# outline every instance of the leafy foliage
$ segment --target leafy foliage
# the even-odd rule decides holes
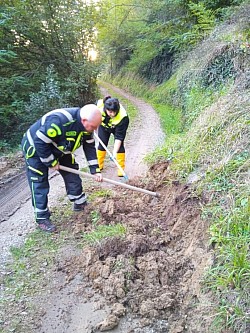
[[[66,100],[66,96],[61,95],[58,79],[53,67],[51,65],[47,70],[47,75],[44,83],[41,84],[40,92],[30,94],[30,100],[26,102],[23,100],[17,100],[17,98],[9,105],[0,108],[0,126],[1,140],[10,142],[9,144],[1,146],[8,149],[10,144],[14,145],[20,142],[22,134],[29,126],[46,112],[63,104],[63,100]],[[4,95],[4,89],[2,92],[3,100],[10,100],[11,89],[17,97],[16,89],[21,89],[23,85],[28,84],[24,77],[12,77],[10,80],[3,79],[3,86],[8,87],[8,94]]]
[[[105,0],[102,5],[102,13],[100,23],[98,27],[99,35],[99,51],[102,59],[106,61],[106,70],[111,76],[116,75],[121,71],[123,74],[129,72],[143,77],[151,82],[157,83],[161,83],[169,78],[174,73],[175,67],[174,63],[178,58],[180,53],[191,49],[207,35],[211,32],[218,21],[223,18],[222,11],[231,6],[235,6],[243,1],[229,1],[219,0],[214,2],[209,0],[205,1],[186,1],[180,0],[162,1],[158,0],[153,2],[148,0],[144,0],[139,3],[135,0],[128,0],[124,1],[118,0],[114,3],[109,0]]]
[[[25,112],[27,116],[27,120],[31,123],[45,114],[48,110],[50,111],[58,105],[63,105],[62,102],[63,98],[61,94],[57,77],[56,73],[54,71],[53,66],[49,66],[47,70],[47,74],[46,81],[41,84],[41,88],[39,92],[30,94],[30,102],[25,104]]]
[[[74,105],[82,105],[91,100],[96,93],[96,78],[98,71],[98,67],[89,61],[89,51],[93,46],[96,38],[95,25],[97,18],[97,8],[92,4],[85,4],[70,0],[64,1],[60,0],[52,1],[18,0],[12,1],[6,0],[0,7],[0,72],[1,104],[0,108],[1,132],[1,139],[13,139],[13,133],[18,129],[22,129],[37,115],[50,109],[52,105],[58,107],[55,103]],[[56,74],[57,88],[53,82],[48,82],[47,69],[52,67]],[[30,99],[30,109],[36,108],[37,112],[26,111]],[[54,88],[59,89],[62,96],[58,97],[59,90],[52,92]]]
[[[0,63],[7,63],[9,64],[11,59],[15,58],[17,56],[16,53],[15,53],[12,51],[4,50],[0,50]]]
[[[190,18],[194,20],[191,25],[191,28],[185,29],[184,33],[178,33],[173,36],[171,40],[171,47],[176,51],[180,51],[184,49],[189,49],[190,45],[194,45],[198,42],[208,33],[214,28],[215,24],[215,16],[212,10],[206,8],[202,2],[197,3],[191,2],[188,5],[190,13]]]

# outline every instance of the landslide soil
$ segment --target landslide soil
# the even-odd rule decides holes
[[[141,126],[134,126],[132,135],[127,137],[127,171],[130,177],[129,184],[158,193],[159,197],[152,196],[116,186],[111,187],[111,196],[93,199],[84,211],[58,225],[58,235],[66,230],[72,235],[73,243],[62,248],[58,254],[54,267],[46,272],[46,278],[39,293],[28,300],[34,307],[31,315],[25,306],[8,310],[1,322],[3,332],[9,332],[11,317],[15,316],[21,319],[22,325],[14,332],[78,333],[83,332],[146,333],[211,332],[210,301],[207,295],[201,292],[202,286],[201,282],[207,266],[211,265],[212,251],[208,246],[207,235],[208,221],[201,219],[200,209],[205,200],[195,195],[191,186],[178,182],[173,175],[168,161],[163,161],[147,169],[140,153],[145,154],[163,139],[162,133],[156,125],[159,120],[150,106],[123,91],[116,90],[137,105],[141,117]],[[115,225],[119,223],[126,227],[126,235],[119,237],[107,238],[93,245],[76,246],[83,235],[91,232],[99,225]],[[24,238],[34,229],[30,216],[30,200],[19,208],[19,214],[23,208],[26,212],[26,221],[18,219],[23,228],[19,235]],[[107,164],[105,177],[114,177],[115,170]],[[64,189],[58,177],[54,177],[56,190]],[[142,122],[146,112],[151,120],[150,126]],[[53,187],[50,200],[56,205],[60,205],[55,198],[59,195],[53,194]],[[88,190],[93,192],[98,189],[99,184],[90,184]],[[93,211],[98,212],[98,220],[93,224]],[[14,221],[10,218],[5,225],[13,225]],[[13,244],[16,238],[12,227]],[[15,222],[18,217],[18,211],[14,214]]]

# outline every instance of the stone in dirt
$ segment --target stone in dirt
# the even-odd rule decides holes
[[[102,332],[104,332],[110,330],[111,330],[117,326],[118,326],[119,322],[119,320],[115,315],[111,314],[102,322],[100,323],[95,327],[98,329]]]

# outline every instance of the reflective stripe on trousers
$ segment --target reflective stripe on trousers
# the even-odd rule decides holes
[[[31,190],[32,198],[32,203],[34,210],[36,220],[44,219],[45,218],[49,218],[50,214],[48,207],[48,197],[49,189],[48,172],[49,168],[44,165],[36,153],[31,157],[25,158],[26,164],[26,171],[29,185]],[[69,173],[61,170],[59,171],[63,178],[65,185],[67,194],[70,200],[70,201],[74,201],[79,204],[85,202],[86,200],[85,194],[82,191],[82,182],[80,176],[75,174]],[[74,169],[78,169],[79,167],[75,161],[71,154],[66,154],[59,158],[59,163],[63,165]],[[24,137],[22,143],[23,148],[26,138],[26,137]],[[24,148],[24,158],[26,154],[26,152]]]

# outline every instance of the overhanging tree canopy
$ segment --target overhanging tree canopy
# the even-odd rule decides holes
[[[93,47],[96,38],[95,25],[98,13],[95,6],[82,1],[63,0],[6,0],[0,7],[0,91],[1,102],[0,111],[0,123],[4,125],[4,131],[0,129],[2,138],[7,138],[13,127],[24,111],[24,103],[28,101],[31,92],[35,92],[39,90],[42,82],[46,81],[47,68],[52,65],[59,81],[62,93],[67,92],[64,102],[67,104],[82,105],[95,97],[95,82],[97,74],[97,66],[89,61],[89,50]]]

